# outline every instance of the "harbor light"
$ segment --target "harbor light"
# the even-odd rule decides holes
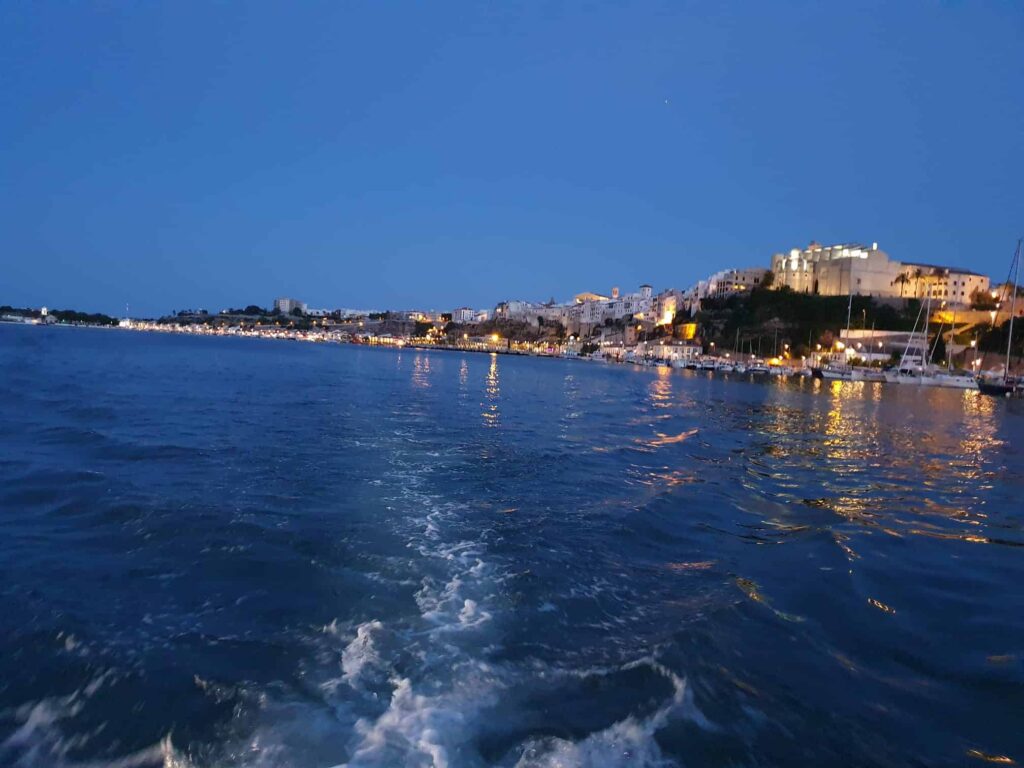
[[[492,333],[489,339],[493,342],[498,342],[500,339],[500,335],[496,333]]]

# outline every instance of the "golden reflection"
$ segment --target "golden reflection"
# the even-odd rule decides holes
[[[833,538],[836,543],[844,552],[849,560],[855,560],[861,557],[845,542],[849,541],[850,537],[837,531],[833,531]]]
[[[646,441],[638,438],[635,442],[642,445],[653,448],[680,443],[697,434],[699,430],[696,427],[682,432],[676,435],[666,435],[662,433],[656,433],[656,437]]]
[[[490,364],[485,384],[485,399],[482,414],[484,427],[499,427],[499,412],[498,403],[500,396],[500,388],[498,362],[498,357],[497,353],[492,353]]]
[[[765,606],[781,619],[792,622],[799,622],[804,621],[802,617],[795,615],[786,613],[775,609],[761,591],[757,583],[750,579],[742,577],[736,577],[736,584],[745,595],[753,601]]]
[[[648,399],[652,407],[657,408],[667,408],[672,407],[672,380],[670,374],[671,369],[659,365],[656,369],[660,374],[653,379],[649,387],[649,394]],[[669,373],[661,373],[665,371]]]
[[[1016,765],[1016,761],[1012,758],[1008,756],[986,753],[980,750],[975,749],[971,749],[966,752],[968,756],[988,762],[1007,765]]]
[[[868,598],[868,603],[874,607],[886,613],[891,614],[895,614],[896,610],[890,606],[874,598]]]
[[[419,388],[429,388],[431,385],[429,380],[431,360],[428,354],[417,354],[413,360],[412,382],[413,386]]]

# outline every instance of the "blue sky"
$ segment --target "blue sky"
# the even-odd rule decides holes
[[[566,298],[576,292],[640,284],[683,287],[721,267],[767,265],[771,253],[811,241],[876,241],[895,258],[965,265],[1003,277],[1017,237],[1024,233],[1024,5],[1018,2],[685,3],[661,3],[114,3],[2,3],[0,17],[0,303],[39,305],[149,314],[198,305],[212,310],[293,295],[315,306],[491,306],[501,298]]]

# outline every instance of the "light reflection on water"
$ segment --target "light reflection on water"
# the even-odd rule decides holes
[[[117,665],[125,648],[140,673],[106,704],[95,698],[51,726],[95,766],[141,730],[140,749],[167,734],[198,766],[424,764],[439,739],[451,768],[525,764],[616,765],[959,765],[988,757],[1024,759],[1018,714],[1024,709],[1022,463],[1019,406],[961,391],[912,390],[892,385],[728,377],[658,369],[440,352],[274,347],[261,359],[244,342],[218,341],[243,371],[281,370],[285,385],[241,397],[237,377],[172,376],[181,359],[201,361],[204,339],[139,338],[145,350],[163,344],[151,376],[110,382],[104,367],[69,343],[39,373],[37,386],[9,387],[0,402],[7,437],[4,509],[45,530],[6,536],[5,579],[23,590],[0,590],[0,608],[18,617],[0,638],[0,679],[18,681],[0,695],[0,764],[27,753],[6,740],[25,703],[73,694],[64,677],[89,681],[93,657]],[[81,368],[105,383],[83,396],[56,384],[69,356]],[[89,423],[77,400],[98,401],[117,421]],[[33,410],[9,405],[35,397],[35,433],[9,428]],[[92,656],[74,656],[66,641],[68,626]],[[68,456],[76,463],[55,475],[47,464]],[[128,344],[136,337],[106,335],[97,343]],[[188,568],[191,578],[158,578]],[[371,750],[354,760],[353,743]]]
[[[490,357],[490,364],[486,377],[482,415],[484,426],[497,429],[500,425],[499,403],[501,392],[500,388],[498,354],[492,353]]]

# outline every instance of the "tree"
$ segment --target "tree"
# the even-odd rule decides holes
[[[774,271],[768,270],[765,275],[761,282],[760,287],[764,289],[769,289],[774,285],[775,275]]]
[[[425,337],[428,333],[434,327],[432,323],[424,321],[416,321],[413,335],[417,337]]]
[[[291,315],[295,317],[302,317],[304,313],[300,307],[293,307],[290,312]]]
[[[993,310],[997,308],[997,300],[993,298],[989,292],[976,289],[972,292],[970,299],[970,305],[971,309],[980,310]]]
[[[906,273],[901,272],[895,279],[892,284],[899,284],[900,288],[900,296],[902,299],[904,292],[905,285],[911,280]]]

